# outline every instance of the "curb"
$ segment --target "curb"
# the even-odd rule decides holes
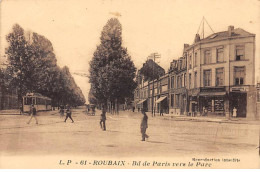
[[[167,116],[170,118],[165,118],[163,119],[167,119],[179,121],[186,121],[201,122],[208,122],[223,123],[241,124],[259,125],[260,125],[260,121],[241,121],[237,119],[237,120],[221,119],[215,120],[217,119],[206,119],[190,118],[174,117]]]
[[[16,113],[0,113],[0,115],[22,115],[24,114]]]

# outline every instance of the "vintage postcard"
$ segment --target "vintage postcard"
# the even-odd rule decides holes
[[[260,46],[260,0],[254,0],[81,0],[0,0],[0,169],[260,169],[260,163]]]

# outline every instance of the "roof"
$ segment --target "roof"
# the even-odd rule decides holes
[[[229,38],[229,36],[230,38],[229,33],[228,31],[224,31],[220,32],[214,33],[205,38],[200,40],[200,42],[205,42],[213,40],[219,40],[227,38]],[[245,37],[250,36],[255,36],[255,34],[250,33],[240,28],[237,28],[233,30],[231,37],[233,37],[233,38],[237,37],[241,37],[241,36]]]

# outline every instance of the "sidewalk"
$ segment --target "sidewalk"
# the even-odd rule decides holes
[[[8,109],[6,110],[0,110],[0,115],[28,115],[28,113],[26,113],[20,114],[20,110],[18,109]],[[52,110],[54,111],[40,111],[39,110],[38,115],[48,115],[52,114],[50,115],[56,114],[60,111],[57,110]]]
[[[155,117],[164,117],[164,119],[168,120],[183,121],[203,122],[211,122],[226,123],[243,124],[247,124],[260,125],[260,121],[247,119],[245,118],[231,118],[233,117],[227,118],[223,116],[197,116],[193,117],[189,116],[179,115],[163,114],[163,116],[159,116],[161,115],[159,113],[155,113]],[[148,116],[152,117],[152,113],[150,112],[146,112]]]
[[[0,115],[20,115],[20,110],[18,109],[9,109],[5,110],[0,110]]]

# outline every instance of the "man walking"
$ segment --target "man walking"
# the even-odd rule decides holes
[[[67,105],[66,113],[66,117],[64,122],[66,122],[67,118],[70,118],[73,124],[74,122],[74,120],[73,120],[71,115],[72,113],[69,105]]]
[[[106,128],[106,123],[105,125],[106,117],[106,111],[104,107],[103,107],[100,119],[100,123],[101,129],[103,129],[105,132]]]
[[[59,109],[60,111],[60,118],[63,118],[64,116],[64,106],[62,104]]]
[[[142,110],[143,118],[142,119],[140,129],[141,127],[142,139],[141,141],[145,141],[145,137],[146,138],[150,137],[146,134],[146,130],[148,127],[148,117],[145,112],[143,108]]]
[[[38,121],[36,117],[37,112],[36,109],[32,103],[30,110],[30,112],[29,112],[31,116],[29,122],[28,120],[27,124],[30,124],[31,119],[34,118],[35,118],[36,122],[37,125],[38,123]]]

